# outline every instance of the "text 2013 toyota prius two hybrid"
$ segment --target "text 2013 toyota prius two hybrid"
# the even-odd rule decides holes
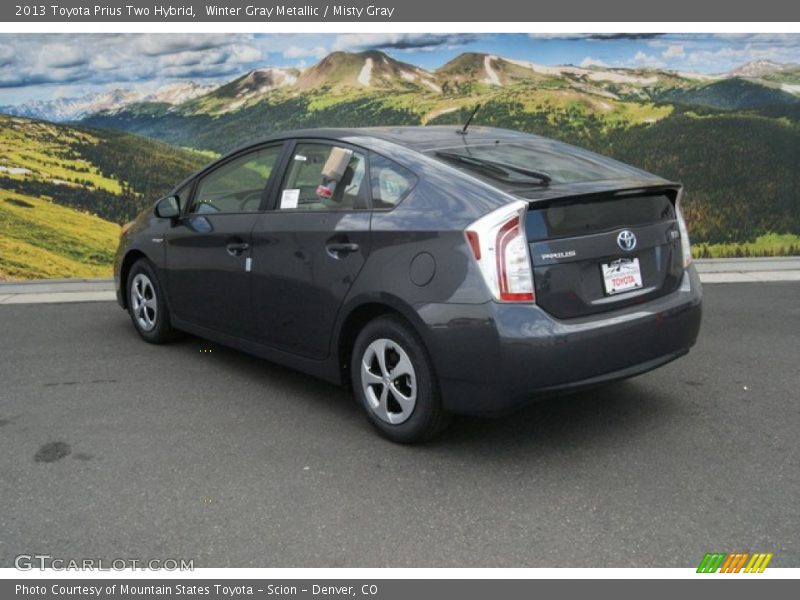
[[[680,209],[681,186],[594,153],[534,135],[492,128],[403,127],[305,130],[285,133],[230,153],[189,178],[124,230],[114,264],[118,298],[144,341],[162,343],[180,329],[334,382],[350,385],[372,424],[386,437],[403,443],[426,439],[441,431],[453,413],[488,415],[505,413],[533,399],[642,374],[685,354],[695,342],[701,321],[701,285],[691,260],[689,241]]]

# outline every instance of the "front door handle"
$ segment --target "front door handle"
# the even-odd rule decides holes
[[[244,242],[233,242],[226,245],[226,251],[232,256],[239,256],[245,251],[249,249],[249,244]]]
[[[338,258],[339,255],[343,255],[358,251],[360,246],[356,243],[344,242],[334,242],[326,244],[326,248],[329,254]]]

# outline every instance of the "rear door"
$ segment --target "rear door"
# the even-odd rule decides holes
[[[177,316],[198,325],[239,336],[249,336],[253,325],[252,307],[250,303],[251,281],[248,269],[252,254],[252,230],[264,201],[272,173],[280,157],[283,145],[277,144],[246,151],[233,157],[200,176],[196,184],[192,198],[181,219],[166,237],[167,247],[166,258],[168,286],[172,309]]]
[[[370,203],[368,169],[365,151],[338,142],[319,140],[300,140],[288,152],[284,175],[273,196],[271,208],[260,216],[253,232],[252,294],[255,328],[260,341],[280,349],[311,358],[327,358],[333,326],[341,304],[362,267],[369,251]]]

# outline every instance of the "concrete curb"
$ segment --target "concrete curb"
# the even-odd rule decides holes
[[[116,298],[113,279],[63,279],[59,280],[37,280],[6,282],[0,282],[0,304],[56,303],[73,302],[114,301]]]
[[[63,279],[61,280],[40,280],[5,282],[0,282],[0,304],[56,303],[75,302],[116,301],[113,279]],[[694,260],[703,284],[739,283],[794,282],[800,281],[800,257],[773,257],[767,258],[704,259]]]

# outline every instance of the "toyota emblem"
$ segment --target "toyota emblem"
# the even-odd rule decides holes
[[[637,241],[636,235],[632,231],[628,230],[623,230],[618,234],[617,239],[617,243],[620,248],[625,251],[630,252],[636,247]]]

